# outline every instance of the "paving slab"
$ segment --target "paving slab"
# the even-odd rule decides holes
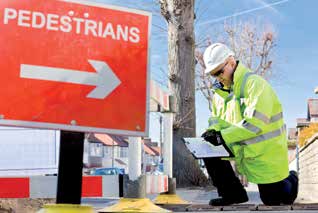
[[[212,206],[205,204],[201,204],[179,205],[174,205],[168,204],[170,205],[164,204],[166,205],[160,205],[160,207],[170,210],[174,212],[228,212],[226,213],[233,212],[256,212],[254,213],[263,212],[267,213],[280,212],[287,212],[294,213],[298,212],[298,213],[302,212],[306,213],[313,212],[318,212],[318,205],[316,204],[312,205],[308,204],[289,206],[291,205],[272,206],[268,206],[261,204],[262,205],[246,204],[237,205],[221,206]]]

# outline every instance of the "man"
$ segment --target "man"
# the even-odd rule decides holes
[[[209,120],[209,126],[206,132],[202,136],[205,140],[217,146],[222,144],[228,147],[232,151],[235,156],[236,167],[239,173],[246,176],[249,182],[258,184],[259,191],[262,202],[267,205],[292,204],[297,197],[298,189],[298,179],[296,171],[288,172],[288,154],[286,134],[282,111],[282,107],[272,87],[261,77],[253,73],[240,62],[236,60],[233,52],[226,46],[220,43],[216,43],[209,46],[204,53],[204,60],[206,67],[205,73],[210,75],[217,79],[214,85],[214,93],[212,103],[212,115]],[[228,205],[236,203],[242,203],[248,201],[248,197],[246,191],[235,174],[231,166],[229,161],[218,158],[206,158],[204,161],[209,174],[214,184],[218,191],[220,198],[212,199],[209,205]]]

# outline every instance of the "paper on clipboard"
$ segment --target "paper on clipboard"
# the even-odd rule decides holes
[[[216,157],[232,157],[234,156],[229,149],[224,147],[223,145],[217,146],[215,146],[206,141],[202,138],[183,138],[186,146],[189,150],[194,156],[195,158],[199,159],[203,158]]]

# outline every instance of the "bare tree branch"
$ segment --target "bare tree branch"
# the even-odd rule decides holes
[[[272,66],[273,59],[272,58],[273,49],[276,42],[273,30],[260,30],[256,25],[249,22],[245,23],[240,23],[233,25],[224,22],[224,30],[223,34],[221,34],[222,41],[217,41],[219,42],[227,44],[234,52],[237,59],[239,60],[244,64],[250,69],[265,78],[269,78],[271,76]],[[203,57],[203,51],[212,41],[208,38],[203,39],[197,43],[195,55],[197,67],[196,82],[196,90],[200,90],[203,96],[208,100],[209,106],[209,110],[212,110],[211,102],[213,95],[211,88],[213,82],[212,81],[211,77],[205,76],[203,72],[205,68]],[[202,41],[206,41],[206,45],[202,44]],[[216,35],[213,37],[218,38],[220,35]]]

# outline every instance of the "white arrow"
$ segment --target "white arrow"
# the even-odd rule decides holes
[[[108,65],[108,64],[102,61],[88,60],[91,65],[93,66],[97,73],[90,72],[51,67],[30,65],[25,64],[21,64],[20,71],[20,77],[25,78],[43,80],[54,81],[68,83],[72,83],[85,85],[96,86],[96,88],[90,92],[87,96],[89,98],[103,99],[109,95],[115,88],[119,86],[121,82],[118,78],[113,72]]]

